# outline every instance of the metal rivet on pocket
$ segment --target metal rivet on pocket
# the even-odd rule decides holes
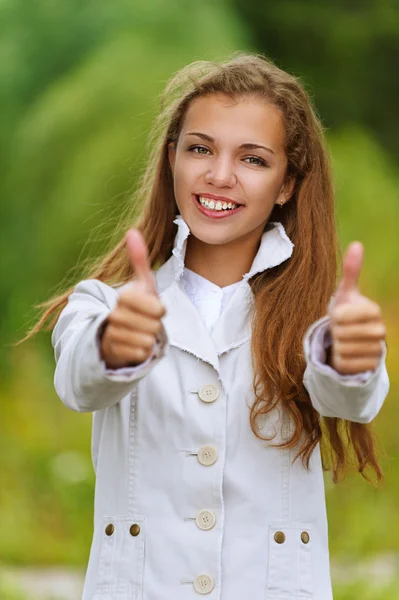
[[[309,542],[310,538],[309,533],[305,531],[301,533],[301,539],[304,544],[307,544]]]
[[[130,534],[135,537],[135,536],[139,535],[140,531],[140,526],[137,524],[133,524],[130,528]]]
[[[114,530],[114,525],[109,523],[105,529],[105,531],[106,535],[111,536],[113,534]]]
[[[286,538],[284,533],[280,531],[277,531],[274,535],[274,540],[279,544],[280,544],[284,543]]]

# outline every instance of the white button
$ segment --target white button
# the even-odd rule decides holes
[[[200,448],[197,456],[198,460],[202,465],[207,466],[213,465],[217,461],[218,453],[216,449],[212,446],[204,446]]]
[[[209,403],[213,402],[217,399],[219,395],[219,391],[216,386],[210,384],[208,385],[202,386],[198,392],[199,398],[204,402]]]
[[[196,519],[196,523],[198,527],[202,530],[209,530],[213,528],[216,522],[216,518],[214,513],[210,511],[206,510],[202,510],[197,514]]]
[[[205,574],[203,574],[196,577],[194,581],[194,588],[197,593],[204,595],[208,594],[212,592],[215,586],[214,580],[212,576]]]

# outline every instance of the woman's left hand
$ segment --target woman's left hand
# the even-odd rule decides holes
[[[382,318],[380,306],[361,294],[358,288],[358,279],[362,268],[364,249],[360,242],[353,242],[348,248],[343,263],[342,276],[335,295],[329,307],[328,313],[331,320],[332,347],[329,353],[328,364],[340,374],[356,374],[368,370],[373,370],[377,367],[383,351],[382,342],[386,336],[386,330]]]

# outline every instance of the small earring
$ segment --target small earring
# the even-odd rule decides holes
[[[280,208],[282,208],[284,204],[281,198],[280,203]]]

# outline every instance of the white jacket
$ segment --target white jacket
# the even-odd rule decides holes
[[[290,258],[293,246],[280,223],[264,235],[250,272],[245,275],[210,334],[181,285],[188,228],[180,215],[175,221],[179,226],[171,258],[155,272],[157,288],[166,310],[156,356],[138,369],[107,370],[99,357],[98,333],[101,325],[116,303],[121,287],[112,287],[94,279],[77,284],[52,333],[56,359],[55,388],[63,403],[74,411],[93,411],[92,456],[96,473],[94,533],[82,600],[194,600],[205,594],[210,600],[330,600],[332,596],[329,567],[326,507],[319,446],[313,453],[308,473],[299,461],[292,462],[296,450],[281,451],[256,438],[249,426],[249,412],[253,400],[250,349],[250,319],[253,295],[247,279]],[[390,386],[385,366],[386,346],[378,368],[357,378],[342,376],[310,359],[315,337],[328,327],[327,317],[311,326],[303,342],[307,364],[304,380],[312,402],[321,415],[339,417],[363,423],[371,421],[379,411]],[[276,411],[261,422],[262,433],[277,433],[276,442],[290,434],[290,423]]]

